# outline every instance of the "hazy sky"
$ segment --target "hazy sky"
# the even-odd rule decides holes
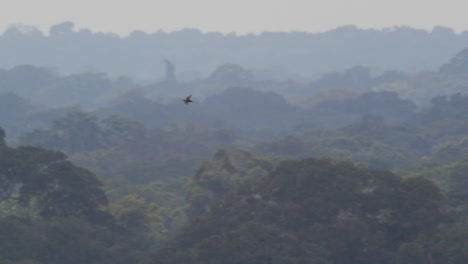
[[[134,30],[142,30],[147,32],[179,30],[185,28],[195,28],[205,31],[235,32],[242,34],[251,32],[258,33],[264,31],[296,31],[321,32],[345,25],[354,24],[361,28],[374,28],[379,29],[403,25],[429,30],[438,25],[449,27],[458,32],[468,30],[468,0],[163,0],[0,0],[0,31],[2,32],[11,24],[20,24],[36,26],[46,33],[50,26],[66,21],[74,22],[77,29],[88,28],[94,31],[112,32],[125,35]]]

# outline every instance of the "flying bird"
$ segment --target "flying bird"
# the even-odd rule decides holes
[[[193,95],[190,95],[186,97],[183,101],[185,105],[186,105],[191,102],[194,102],[191,100],[191,96]]]

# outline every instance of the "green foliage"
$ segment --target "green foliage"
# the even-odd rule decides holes
[[[453,210],[466,217],[466,212],[468,212],[468,207],[466,204],[466,199],[468,198],[467,185],[468,179],[467,175],[468,164],[466,158],[455,162],[447,163],[431,159],[433,160],[426,160],[414,167],[413,174],[423,175],[428,178],[434,179],[443,189],[448,199]]]
[[[451,162],[456,161],[460,159],[464,159],[468,158],[468,137],[464,136],[460,138],[456,137],[453,139],[445,141],[436,146],[434,152],[434,156],[439,160]]]
[[[160,212],[156,203],[147,203],[144,198],[133,195],[127,195],[117,202],[114,203],[108,208],[117,221],[118,225],[135,234],[142,238],[147,237],[155,242],[164,238],[166,230],[163,225]]]
[[[171,190],[170,186],[162,183],[156,183],[140,185],[134,185],[122,179],[113,179],[105,182],[105,189],[110,201],[109,211],[116,217],[118,222],[129,229],[141,234],[145,233],[156,243],[165,238],[168,233],[177,231],[188,221],[183,209],[185,205],[184,194],[177,194],[178,190]],[[139,225],[127,223],[129,221],[142,221]]]
[[[238,263],[242,264],[255,263],[271,264],[290,263],[302,263],[325,264],[332,263],[328,261],[329,255],[326,251],[313,244],[307,243],[303,243],[293,235],[282,231],[276,227],[271,225],[264,225],[253,222],[247,222],[240,225],[237,229],[231,230],[227,230],[220,235],[216,235],[203,239],[192,249],[190,253],[192,260],[190,263]]]
[[[371,169],[402,169],[407,168],[420,158],[429,147],[426,143],[424,138],[417,134],[417,130],[409,127],[401,126],[389,126],[373,122],[362,122],[343,128],[338,131],[334,130],[318,129],[308,130],[297,136],[288,136],[283,139],[268,142],[258,143],[254,149],[265,155],[274,155],[283,158],[295,158],[318,157],[325,156],[339,158],[349,158],[356,162],[368,163]]]
[[[451,203],[453,210],[457,217],[458,221],[462,223],[468,219],[468,164],[467,160],[461,160],[453,165],[447,178],[448,180],[449,189],[447,195]]]
[[[143,263],[148,253],[144,253],[155,243],[137,243],[134,230],[140,231],[139,210],[139,199],[129,199],[127,203],[123,200],[121,210],[115,210],[118,217],[117,221],[108,213],[104,211],[108,201],[100,182],[92,173],[71,163],[63,153],[32,147],[11,148],[2,144],[0,151],[0,237],[0,261],[7,263],[120,263],[138,262]],[[150,229],[157,228],[159,219],[156,206],[151,204],[143,217]]]
[[[101,183],[88,171],[77,167],[67,160],[65,155],[61,153],[53,151],[49,151],[33,147],[21,147],[17,148],[6,148],[0,152],[0,169],[1,173],[0,182],[0,197],[5,201],[11,199],[17,200],[19,205],[26,206],[36,199],[36,205],[41,216],[47,218],[69,216],[82,216],[90,218],[107,202],[104,192],[100,189]]]
[[[136,141],[141,138],[144,138],[147,131],[141,124],[135,121],[116,116],[111,116],[102,121],[104,126],[105,127],[101,128],[105,142],[109,145],[113,145],[130,144]]]
[[[450,230],[438,236],[432,241],[431,245],[431,249],[433,252],[435,263],[447,263],[460,264],[468,262],[468,229],[465,227],[461,227]]]
[[[214,155],[212,160],[201,163],[196,170],[193,177],[188,183],[186,189],[187,195],[187,199],[189,206],[188,214],[192,219],[210,210],[210,207],[212,203],[222,198],[224,194],[246,183],[255,182],[262,178],[271,170],[273,166],[271,162],[255,155],[245,150],[238,150],[229,155],[225,150],[220,149]]]
[[[48,129],[37,130],[23,137],[21,143],[64,151],[71,155],[69,160],[64,154],[35,147],[10,148],[5,144],[4,132],[0,130],[0,236],[16,238],[0,242],[0,261],[11,263],[145,263],[149,253],[156,249],[154,263],[389,263],[466,263],[466,256],[467,182],[466,145],[467,123],[467,96],[459,94],[434,99],[431,106],[414,114],[414,103],[387,92],[357,94],[342,101],[316,102],[309,110],[294,109],[278,94],[234,88],[206,100],[207,104],[197,103],[188,111],[173,104],[156,103],[139,94],[127,94],[115,101],[113,106],[94,113],[72,112],[54,121]],[[440,83],[447,83],[450,89],[467,81],[447,79],[443,74],[424,74],[413,77],[397,76],[393,88],[409,88],[406,95],[440,92]],[[342,75],[330,75],[312,85],[341,86],[353,79],[354,91],[369,88],[380,81],[371,78],[365,68],[355,68]],[[80,88],[80,78],[109,87],[102,76],[84,75],[67,78],[66,83]],[[243,70],[229,65],[212,76],[213,80],[234,70]],[[96,116],[117,113],[128,118],[112,116],[99,121]],[[428,90],[415,88],[433,81]],[[233,151],[238,143],[247,149]],[[404,179],[394,175],[396,170],[404,174]],[[106,181],[103,186],[94,175]],[[12,96],[17,105],[25,104]],[[288,134],[294,126],[298,132]],[[246,111],[253,114],[244,119]],[[383,169],[394,172],[376,172]]]
[[[415,242],[404,243],[400,245],[397,253],[398,259],[398,263],[405,264],[423,264],[432,262],[432,258],[431,253],[423,241],[413,241]]]
[[[23,144],[39,146],[64,151],[71,153],[96,150],[102,143],[101,138],[102,136],[95,117],[89,114],[81,112],[71,112],[65,116],[54,121],[53,125],[51,126],[50,130],[36,130],[28,135],[22,137]]]
[[[39,229],[36,229],[30,225],[27,221],[23,221],[19,218],[15,217],[1,217],[0,220],[0,242],[0,262],[10,260],[8,261],[32,260],[36,259],[40,253],[40,248],[44,240]]]
[[[438,188],[431,182],[421,177],[412,177],[403,179],[389,172],[374,172],[361,165],[356,165],[348,161],[327,159],[306,159],[299,161],[283,161],[265,177],[240,185],[235,189],[225,190],[223,198],[211,203],[208,210],[200,213],[182,233],[175,238],[171,247],[160,249],[153,260],[159,263],[172,263],[176,260],[182,260],[186,263],[274,263],[303,263],[309,261],[313,263],[396,263],[397,259],[410,258],[412,249],[409,245],[422,236],[429,237],[439,232],[438,226],[446,221],[440,202],[442,197]],[[225,153],[221,152],[217,154],[213,162],[227,174],[235,174],[235,169],[230,167]],[[214,185],[205,185],[206,191]],[[213,191],[209,193],[214,196],[217,192]]]

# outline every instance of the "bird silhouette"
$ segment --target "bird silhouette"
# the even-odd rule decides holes
[[[193,95],[190,95],[186,97],[183,101],[185,105],[186,105],[191,102],[194,102],[191,100],[191,96]]]

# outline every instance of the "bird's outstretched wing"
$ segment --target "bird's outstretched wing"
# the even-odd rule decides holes
[[[193,102],[191,100],[191,96],[193,95],[190,95],[186,97],[184,101],[183,99],[185,105],[186,105],[190,102]]]

